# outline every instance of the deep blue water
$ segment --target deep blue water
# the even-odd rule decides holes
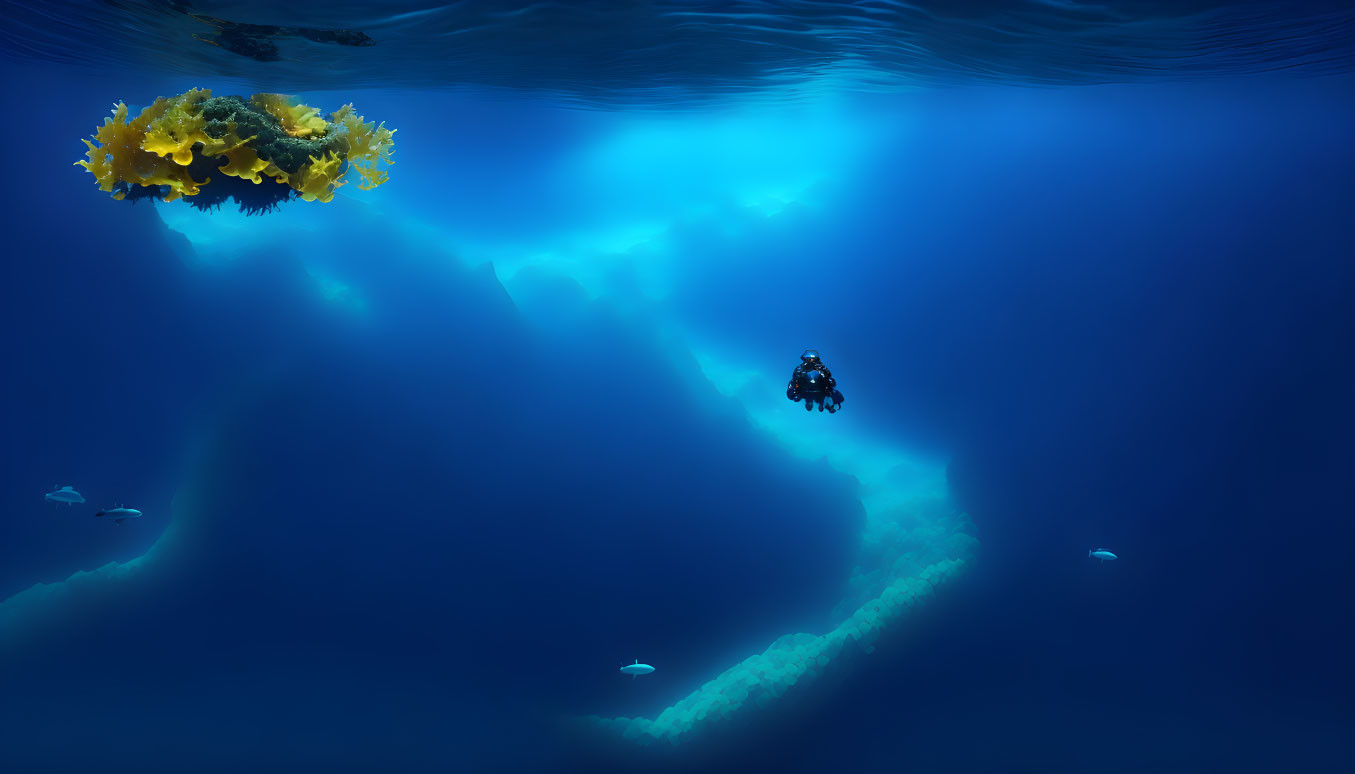
[[[251,23],[367,30],[376,45],[350,48],[280,36],[278,59],[259,62],[191,38],[205,26],[172,3],[36,4],[5,4],[2,140],[9,151],[0,301],[4,454],[0,513],[0,772],[469,771],[1348,772],[1355,768],[1355,576],[1346,557],[1355,534],[1355,92],[1352,11],[1339,4],[982,3],[957,11],[938,4],[654,4],[330,3],[317,8],[202,2],[198,14]],[[220,94],[283,90],[330,111],[345,102],[399,130],[389,184],[259,216],[110,200],[74,162],[113,101],[143,105],[197,85]],[[897,496],[927,542],[934,480],[979,541],[965,572],[877,644],[820,682],[681,745],[640,746],[597,730],[588,716],[652,717],[786,633],[831,631],[856,568],[867,565],[880,496]],[[807,414],[783,398],[784,381],[806,346],[822,351],[848,400],[839,415]],[[91,517],[114,503],[142,508],[144,518],[116,526]],[[52,506],[41,495],[67,483],[86,493],[85,506]],[[658,670],[634,681],[616,671],[637,658]],[[1105,545],[1121,559],[1101,565],[1085,553]]]

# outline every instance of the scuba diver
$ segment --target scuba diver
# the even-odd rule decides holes
[[[805,411],[811,411],[816,404],[820,413],[826,409],[830,413],[835,413],[841,406],[844,400],[842,395],[836,388],[836,382],[828,368],[823,364],[816,350],[808,349],[800,357],[801,363],[795,367],[787,388],[787,398],[795,402],[805,400]]]

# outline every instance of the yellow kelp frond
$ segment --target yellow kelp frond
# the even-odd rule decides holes
[[[120,102],[115,106],[113,114],[95,133],[93,142],[85,139],[87,160],[75,162],[91,172],[102,190],[112,193],[119,182],[143,186],[167,185],[171,189],[164,200],[169,201],[185,195],[191,196],[198,193],[200,184],[195,182],[184,167],[142,148],[148,121],[142,120],[148,115],[155,115],[158,105],[147,108],[139,118],[131,123],[127,122],[128,107]]]
[[[267,166],[262,171],[260,175],[274,179],[279,184],[290,185],[290,177],[289,173],[277,166],[276,162],[268,162]]]
[[[228,197],[261,212],[294,195],[307,201],[329,202],[350,168],[357,173],[360,189],[372,189],[389,179],[383,167],[390,165],[394,131],[362,119],[349,104],[332,114],[332,123],[321,118],[315,108],[294,103],[284,95],[265,93],[247,99],[236,96],[213,97],[209,89],[194,89],[174,97],[159,97],[130,122],[128,106],[120,102],[87,144],[86,159],[76,162],[94,175],[101,189],[122,200],[158,196],[168,201],[184,196],[196,196],[211,182],[211,189],[194,206],[216,207]],[[260,188],[240,185],[245,180]]]
[[[146,137],[142,144],[143,149],[158,155],[171,157],[177,165],[186,166],[192,162],[192,152],[194,145],[210,139],[203,131],[206,122],[201,110],[201,103],[210,97],[210,89],[193,89],[183,94],[168,100],[161,98],[143,113],[143,117],[150,113],[153,117],[147,122]]]
[[[353,107],[350,103],[332,114],[333,123],[340,127],[336,136],[344,141],[347,161],[354,172],[360,176],[359,189],[369,190],[380,185],[388,180],[388,174],[380,169],[380,165],[392,165],[393,139],[394,130],[386,129],[384,125],[365,122],[362,116],[357,116]]]
[[[311,157],[311,164],[301,170],[301,182],[291,182],[292,187],[298,190],[303,200],[310,201],[330,202],[335,190],[345,184],[342,180],[342,160],[336,155],[331,153],[321,158]]]
[[[319,114],[319,110],[300,103],[293,103],[291,97],[281,94],[261,93],[251,96],[251,102],[277,119],[284,131],[291,137],[321,137],[329,131],[329,125]]]
[[[127,104],[119,102],[114,107],[113,116],[106,119],[93,136],[99,145],[89,140],[83,140],[87,147],[87,160],[74,162],[92,173],[102,190],[109,192],[144,152],[139,146],[144,133],[126,122]]]
[[[217,121],[213,127],[214,132],[220,136],[214,137],[204,134],[201,146],[194,150],[198,155],[210,157],[229,154],[247,145],[257,138],[256,134],[241,138],[239,134],[237,121],[232,120]]]
[[[270,162],[264,161],[251,149],[242,145],[222,153],[229,161],[219,169],[221,173],[247,180],[258,185],[262,181],[260,173],[270,166]]]

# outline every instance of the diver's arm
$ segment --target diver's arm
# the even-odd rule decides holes
[[[798,365],[793,369],[787,388],[787,398],[797,403],[801,398],[799,394],[798,386],[802,372],[802,367]]]

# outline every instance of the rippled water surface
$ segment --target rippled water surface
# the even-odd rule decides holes
[[[18,0],[6,4],[8,22],[0,33],[0,48],[13,57],[144,67],[168,72],[205,73],[264,80],[290,90],[370,86],[426,88],[504,87],[550,93],[580,102],[664,105],[699,102],[754,91],[790,99],[817,90],[897,90],[920,85],[979,81],[1030,84],[1101,83],[1293,70],[1314,74],[1348,71],[1355,61],[1350,3],[1222,2],[1204,0],[1091,3],[1057,0],[904,3],[882,0],[864,2],[713,0],[646,2],[359,2],[294,3],[133,0],[79,3]]]

